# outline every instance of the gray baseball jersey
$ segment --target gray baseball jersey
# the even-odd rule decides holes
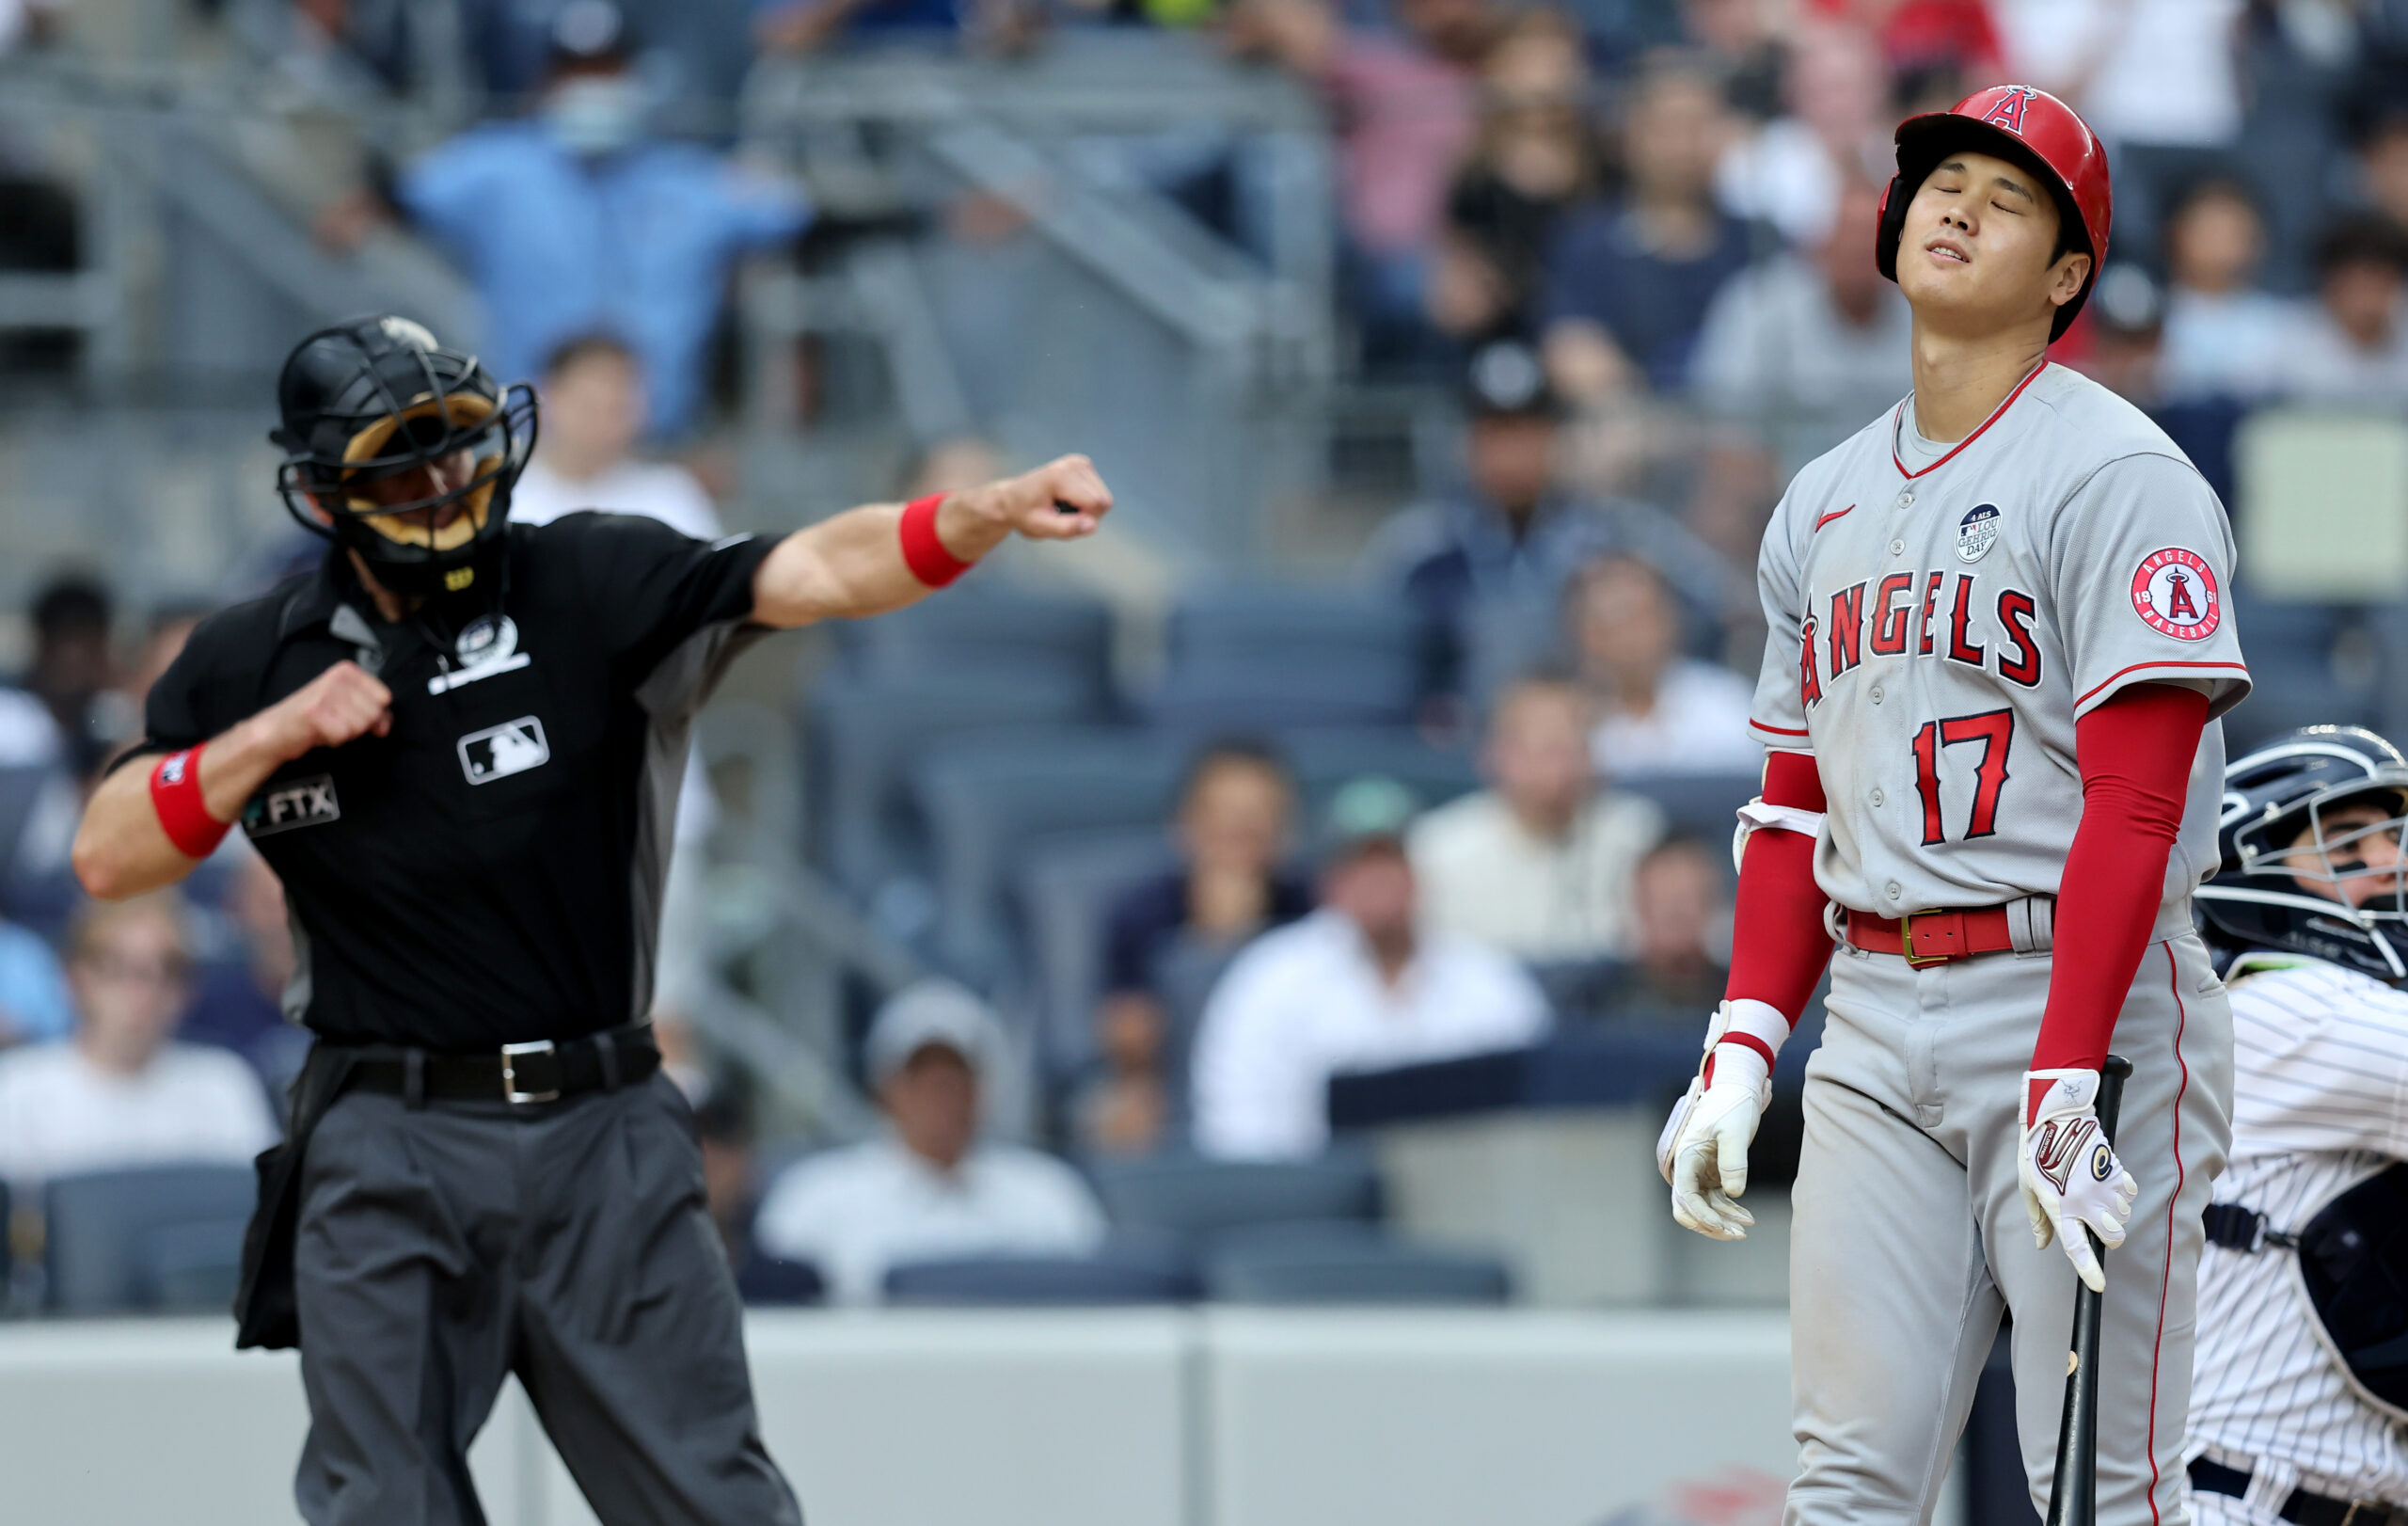
[[[1830,806],[1815,862],[1820,888],[1838,904],[1886,916],[2054,894],[2083,806],[2074,729],[2080,716],[2136,681],[2203,682],[2218,716],[2244,696],[2249,684],[2228,601],[2234,546],[2218,499],[2175,444],[2135,406],[2075,372],[2047,363],[2017,389],[1977,431],[1919,470],[1898,454],[1906,403],[1801,470],[1780,504],[1763,540],[1758,582],[1769,632],[1751,724],[1768,748],[1814,753]],[[2215,820],[2223,765],[2221,727],[2211,724],[2202,739],[2163,899],[2183,898],[2215,864]]]

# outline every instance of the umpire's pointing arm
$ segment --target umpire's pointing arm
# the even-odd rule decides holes
[[[929,514],[897,502],[859,506],[788,535],[760,564],[754,577],[752,619],[784,629],[823,619],[871,616],[913,603],[1015,533],[1038,540],[1073,540],[1092,534],[1112,506],[1112,496],[1087,457],[1073,453],[1021,475],[945,496]],[[351,661],[341,661],[290,695],[230,728],[198,751],[201,804],[216,822],[230,821],[277,769],[316,748],[339,746],[390,727],[391,694],[380,680]],[[91,797],[73,847],[72,865],[86,890],[101,899],[123,898],[180,881],[200,861],[182,851],[160,823],[149,767],[122,767],[110,773]]]
[[[931,590],[906,556],[902,503],[883,503],[855,508],[788,535],[759,566],[753,583],[755,621],[777,628],[794,628],[822,619],[871,616],[913,603]],[[1112,505],[1112,495],[1087,457],[1072,453],[1019,476],[946,496],[937,510],[933,528],[943,552],[961,564],[975,562],[1015,532],[1035,540],[1070,540],[1091,535]]]

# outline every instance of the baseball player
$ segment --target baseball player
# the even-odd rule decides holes
[[[94,792],[73,854],[93,895],[120,898],[183,878],[238,819],[285,885],[301,959],[285,1007],[317,1040],[294,1089],[286,1145],[261,1157],[261,1199],[246,1250],[238,1345],[297,1345],[312,1420],[295,1483],[301,1515],[315,1526],[482,1522],[465,1456],[505,1376],[515,1373],[602,1522],[794,1524],[800,1514],[756,1432],[734,1282],[707,1215],[693,1117],[665,1076],[648,1026],[659,894],[691,720],[737,649],[764,630],[903,607],[951,580],[1009,534],[1066,540],[1093,533],[1112,498],[1082,456],[966,492],[852,509],[780,539],[692,540],[648,518],[579,512],[537,527],[508,523],[509,494],[535,437],[535,402],[410,322],[389,317],[341,324],[303,340],[278,381],[286,506],[330,543],[321,567],[205,620],[149,695],[145,743]]]
[[[2204,1216],[2209,1245],[2200,1270],[2199,1336],[2186,1454],[2194,1515],[2206,1526],[2401,1526],[2408,1521],[2408,758],[2386,740],[2358,728],[2321,726],[2291,733],[2234,762],[2226,772],[2220,872],[2197,892],[2205,936],[2230,986],[2236,1064],[2231,1164]]]
[[[2179,451],[2139,410],[2045,356],[2082,305],[2108,241],[2111,202],[2104,149],[2069,107],[2031,87],[2004,86],[1901,124],[1874,252],[1911,306],[1914,391],[1795,478],[1763,539],[1758,581],[1769,634],[1751,724],[1768,751],[1762,797],[1742,810],[1736,950],[1700,1073],[1657,1147],[1679,1222],[1711,1237],[1745,1232],[1746,1156],[1781,1045],[1828,964],[1830,1022],[1806,1072],[1804,1141],[1794,1194],[1791,1294],[1795,1423],[1803,1455],[1787,1518],[1820,1526],[1927,1521],[2003,1309],[2012,1310],[2020,1432],[2036,1500],[2050,1481],[2076,1280],[2106,1288],[2098,1498],[2102,1526],[2178,1522],[2200,1211],[2226,1148],[2230,1015],[2188,908],[2191,889],[2213,863],[2223,713],[2249,685],[2228,608],[2232,544],[2219,501]],[[2101,1140],[2094,1104],[2110,1041],[2137,1066],[2112,1151]],[[2120,1250],[2105,1279],[2083,1229]]]

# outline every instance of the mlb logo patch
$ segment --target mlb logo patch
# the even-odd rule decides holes
[[[535,769],[549,760],[548,743],[539,718],[528,716],[466,735],[455,744],[465,773],[470,785],[481,785]]]

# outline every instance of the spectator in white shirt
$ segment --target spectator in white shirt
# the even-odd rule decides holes
[[[2408,244],[2387,219],[2364,215],[2343,220],[2326,231],[2317,245],[2318,304],[2299,333],[2283,348],[2278,389],[2292,398],[2342,404],[2397,407],[2408,399],[2408,324],[2402,323],[2403,268],[2408,266]]]
[[[1595,765],[1609,779],[1753,772],[1762,768],[1762,752],[1747,729],[1752,688],[1725,667],[1681,656],[1681,612],[1659,571],[1642,560],[1618,555],[1596,559],[1579,573],[1569,598],[1570,634],[1579,678],[1594,696],[1599,710],[1591,739]]]
[[[898,993],[879,1012],[865,1044],[865,1065],[890,1125],[884,1137],[807,1159],[785,1170],[769,1188],[753,1229],[754,1245],[771,1257],[816,1264],[834,1302],[876,1302],[891,1266],[917,1261],[980,1255],[1079,1255],[1094,1250],[1104,1237],[1104,1216],[1091,1191],[1069,1167],[1039,1152],[981,1137],[981,1084],[992,1074],[1004,1042],[994,1018],[974,994],[950,982],[927,979]]]
[[[2267,246],[2264,222],[2250,193],[2236,181],[2210,178],[2193,186],[2175,207],[2167,221],[2164,239],[2170,278],[2158,366],[2160,385],[2169,402],[2211,397],[2251,398],[2264,394],[2273,379],[2285,347],[2297,339],[2305,318],[2299,306],[2252,285]]]
[[[1551,1021],[1545,997],[1529,975],[1502,952],[1454,935],[1418,930],[1415,873],[1403,846],[1411,798],[1393,781],[1365,779],[1343,787],[1331,809],[1339,827],[1322,874],[1322,911],[1259,938],[1231,965],[1206,1007],[1194,1057],[1194,1136],[1202,1152],[1227,1158],[1301,1159],[1316,1155],[1327,1143],[1326,1088],[1331,1075],[1522,1046],[1541,1038]]]
[[[568,513],[590,509],[651,517],[693,538],[714,541],[723,533],[718,511],[693,474],[678,464],[642,461],[634,454],[645,420],[648,402],[639,359],[621,340],[592,333],[564,342],[550,355],[539,386],[543,413],[536,452],[513,490],[509,517],[519,523],[543,524]]]
[[[1425,928],[1478,940],[1526,961],[1592,960],[1624,954],[1631,945],[1633,876],[1639,862],[1665,830],[1662,813],[1645,799],[1599,787],[1589,747],[1590,704],[1584,692],[1566,679],[1531,676],[1508,687],[1494,708],[1481,761],[1490,787],[1433,810],[1416,821],[1408,838],[1413,869],[1420,889]]]
[[[66,1173],[127,1167],[204,1163],[246,1164],[278,1136],[264,1092],[249,1066],[224,1049],[167,1041],[186,1001],[191,958],[182,905],[170,891],[96,906],[85,914],[71,936],[68,975],[78,1013],[73,1038],[0,1054],[0,1176],[27,1184]]]

